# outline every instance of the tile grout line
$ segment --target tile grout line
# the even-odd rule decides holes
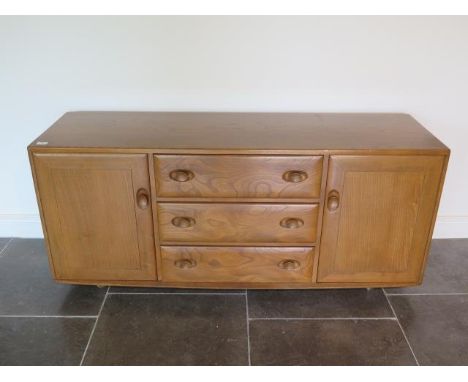
[[[61,318],[82,319],[96,319],[98,316],[93,315],[85,316],[82,315],[74,316],[54,315],[0,315],[0,318]]]
[[[441,296],[460,295],[468,295],[468,291],[467,293],[463,292],[452,292],[454,293],[449,292],[445,293],[444,292],[440,293],[386,293],[387,296],[435,296]]]
[[[227,293],[220,293],[202,292],[198,293],[196,292],[110,292],[107,294],[111,295],[115,294],[128,295],[235,295],[233,296],[245,295],[245,293],[243,292]]]
[[[395,321],[398,319],[395,317],[280,317],[282,318],[274,317],[256,317],[254,318],[248,318],[249,321],[275,321],[275,320],[279,321],[283,320],[284,321],[294,320],[299,321],[310,321],[319,320],[323,321],[330,320],[386,320]]]
[[[79,366],[82,366],[88,350],[90,344],[97,325],[99,319],[106,301],[108,296],[110,287],[108,286],[104,297],[94,324],[89,337],[80,362]]]
[[[249,315],[248,296],[248,292],[246,288],[245,293],[246,315],[246,323],[247,337],[247,341],[248,361],[248,366],[251,366],[251,359],[250,340],[250,324]]]
[[[384,294],[391,309],[394,315],[402,333],[406,341],[413,356],[417,366],[420,366],[420,364],[411,345],[407,336],[397,316],[392,304],[391,303],[389,298],[386,293],[384,289],[382,289]]]
[[[14,239],[15,238],[10,238],[5,245],[4,245],[0,251],[0,257],[2,257],[2,256],[6,250],[9,246],[10,244]]]

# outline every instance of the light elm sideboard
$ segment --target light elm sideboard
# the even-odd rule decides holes
[[[314,288],[399,286],[420,284],[422,280],[450,150],[407,114],[220,113],[93,112],[69,112],[28,146],[36,191],[53,277],[59,282],[77,284],[220,288]]]

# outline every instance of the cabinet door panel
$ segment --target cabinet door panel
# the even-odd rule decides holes
[[[49,249],[56,278],[72,280],[151,280],[156,278],[151,206],[149,202],[149,178],[147,156],[142,154],[123,155],[85,154],[35,154],[33,159],[44,221],[48,236]],[[137,193],[141,203],[145,201],[140,198],[148,198],[147,205],[138,206]]]
[[[438,156],[330,156],[329,173],[324,211],[322,236],[318,275],[318,282],[418,282],[424,261],[427,241],[432,227],[433,214],[437,204],[438,191],[445,158]]]

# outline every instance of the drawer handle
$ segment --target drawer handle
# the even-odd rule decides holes
[[[190,269],[196,267],[197,263],[194,259],[179,259],[174,262],[175,267],[179,268],[180,269]]]
[[[288,182],[295,183],[299,183],[304,181],[308,178],[308,174],[306,172],[297,170],[290,170],[292,171],[288,171],[283,174],[283,179]]]
[[[286,260],[282,260],[278,265],[281,269],[288,270],[295,270],[299,269],[301,265],[299,261],[291,259],[284,259]]]
[[[338,209],[340,203],[340,199],[338,191],[334,190],[331,190],[328,195],[327,202],[327,206],[328,210],[332,212]]]
[[[194,219],[190,217],[176,217],[171,220],[173,225],[179,228],[188,228],[194,226],[196,222],[195,219]]]
[[[285,218],[280,221],[280,225],[284,228],[292,229],[296,229],[301,227],[304,225],[304,221],[302,219],[296,218]]]
[[[189,181],[194,178],[194,173],[188,170],[187,170],[177,169],[179,170],[174,170],[169,173],[169,177],[173,180],[179,182],[185,182]]]
[[[147,191],[144,189],[142,188],[137,191],[136,198],[137,204],[140,209],[145,209],[148,207],[149,203],[149,195]]]

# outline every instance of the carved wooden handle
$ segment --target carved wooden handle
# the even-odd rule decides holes
[[[278,265],[281,269],[288,270],[294,270],[299,269],[301,265],[299,261],[292,259],[284,259],[286,260],[282,260]]]
[[[145,209],[148,207],[149,203],[149,192],[142,188],[137,191],[136,198],[137,204],[140,209]]]
[[[301,227],[304,225],[304,221],[302,219],[296,218],[285,218],[280,221],[280,225],[284,228],[292,229],[296,229]]]
[[[189,170],[177,169],[178,170],[174,170],[169,173],[169,177],[173,180],[179,182],[185,182],[189,181],[194,178],[194,173]]]
[[[194,219],[190,217],[176,217],[171,220],[173,225],[179,228],[188,228],[194,226],[196,222],[195,219]]]
[[[174,264],[177,268],[182,269],[188,269],[196,267],[197,263],[194,259],[179,259],[174,262]]]
[[[328,195],[327,202],[327,207],[330,212],[332,212],[338,209],[340,201],[340,199],[338,191],[334,190],[331,190]]]
[[[297,170],[292,170],[285,172],[283,175],[283,179],[288,182],[295,183],[303,182],[304,181],[308,178],[308,174],[306,172]]]

